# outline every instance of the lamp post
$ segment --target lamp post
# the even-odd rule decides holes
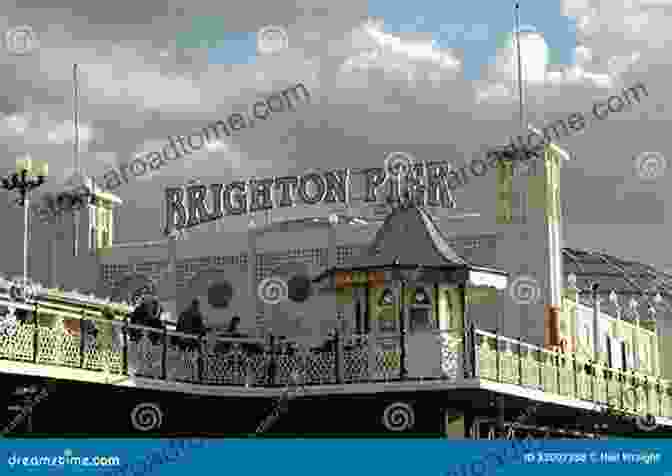
[[[29,157],[24,158],[16,161],[16,172],[7,177],[1,178],[3,188],[9,191],[16,190],[19,194],[18,203],[24,208],[24,232],[23,255],[23,277],[24,283],[27,283],[28,276],[28,255],[29,233],[29,195],[31,191],[45,183],[48,170],[48,166],[46,162],[40,161],[33,163]]]
[[[616,331],[615,336],[618,343],[619,349],[622,349],[621,345],[624,340],[623,332],[621,324],[622,308],[617,294],[613,288],[610,293],[608,298],[611,308],[611,313],[615,316],[616,320]],[[622,364],[623,358],[628,358],[621,354],[621,361],[615,363],[615,367],[625,370]]]
[[[658,373],[658,375],[662,375],[663,371],[663,367],[664,361],[660,357],[660,350],[663,345],[661,342],[662,331],[660,323],[662,318],[655,318],[656,340],[656,351],[655,353],[657,361],[656,369]],[[663,306],[663,312],[669,312],[670,310],[669,304],[666,302],[660,292],[657,292],[653,299],[654,306]]]
[[[591,287],[592,294],[593,308],[593,346],[594,362],[598,364],[599,358],[599,351],[600,347],[599,343],[600,335],[599,336],[600,329],[600,325],[599,321],[600,317],[600,311],[601,299],[598,293],[599,289],[599,283],[593,283]]]
[[[632,297],[629,302],[628,305],[635,327],[635,331],[633,335],[633,348],[635,351],[635,355],[636,361],[634,362],[636,370],[640,370],[641,366],[640,350],[639,346],[641,341],[639,333],[640,333],[640,318],[638,309],[639,303]]]
[[[578,320],[579,298],[579,290],[577,286],[577,278],[576,274],[570,273],[567,278],[569,295],[570,299],[574,300],[575,305],[574,307],[574,311],[571,316],[572,333],[573,333],[572,351],[577,353],[580,345],[579,332],[580,332]]]

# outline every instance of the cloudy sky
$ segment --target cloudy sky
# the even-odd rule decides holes
[[[0,50],[2,89],[0,96],[0,162],[4,172],[13,169],[16,157],[25,154],[50,162],[50,184],[42,189],[60,190],[73,171],[73,62],[80,65],[80,161],[87,174],[95,176],[142,153],[161,150],[169,135],[186,134],[248,107],[259,99],[300,82],[309,89],[312,101],[268,120],[117,189],[123,201],[117,236],[120,241],[156,239],[161,234],[163,189],[199,178],[204,183],[224,183],[239,177],[285,175],[311,168],[380,166],[387,152],[403,150],[422,160],[449,160],[458,166],[480,156],[489,146],[504,144],[518,126],[518,101],[510,33],[514,27],[513,2],[485,0],[458,2],[419,0],[412,2],[341,0],[262,1],[192,0],[186,3],[169,0],[14,0],[5,0],[0,30],[10,32],[27,25],[34,31],[34,49],[23,56]],[[579,111],[588,115],[593,104],[641,81],[650,96],[600,122],[592,121],[582,132],[557,141],[575,157],[562,171],[567,246],[605,250],[620,257],[672,267],[669,251],[669,221],[664,204],[672,199],[672,171],[659,169],[655,177],[642,178],[635,159],[645,151],[672,157],[663,121],[672,119],[669,89],[672,73],[665,49],[672,38],[672,0],[548,0],[521,2],[528,121],[540,127]],[[272,52],[258,50],[258,31],[269,24],[286,31],[287,46]],[[479,210],[492,204],[485,203],[476,184],[454,196],[462,209]],[[7,194],[0,207],[6,223],[22,223]]]

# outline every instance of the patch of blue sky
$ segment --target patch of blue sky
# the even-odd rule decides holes
[[[464,73],[466,78],[472,80],[481,78],[482,70],[485,65],[493,62],[498,48],[503,46],[503,41],[515,27],[513,2],[506,2],[487,0],[455,3],[442,0],[416,0],[412,2],[391,2],[387,0],[368,0],[369,16],[383,18],[385,32],[392,34],[418,32],[431,34],[438,48],[450,48],[462,51],[464,56]],[[543,34],[549,48],[549,64],[571,64],[574,60],[574,49],[576,45],[576,24],[574,19],[561,14],[560,0],[545,0],[532,2],[522,2],[520,7],[521,25],[533,25],[534,29]]]
[[[176,36],[176,47],[183,49],[208,49],[208,60],[210,64],[249,64],[254,62],[257,54],[257,32],[232,32],[226,30],[225,18],[218,16],[200,16],[191,18],[191,28],[187,31],[178,32]]]
[[[257,32],[241,32],[239,33],[227,33],[223,41],[219,43],[213,48],[208,48],[208,64],[228,64],[232,65],[239,64],[251,64],[255,62],[257,55]]]

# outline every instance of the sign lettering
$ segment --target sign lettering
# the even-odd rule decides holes
[[[301,176],[276,177],[264,179],[250,179],[246,181],[236,181],[226,184],[212,184],[208,187],[199,184],[165,188],[165,233],[192,227],[228,216],[232,216],[300,205],[343,204],[348,206],[353,202],[373,203],[399,197],[399,191],[419,205],[449,208],[455,208],[455,203],[447,179],[452,166],[445,162],[422,162],[413,164],[411,173],[400,188],[398,182],[390,178],[384,168],[372,168],[359,170],[343,169],[323,172],[311,171]],[[353,176],[361,179],[353,182]]]

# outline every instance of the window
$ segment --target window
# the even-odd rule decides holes
[[[424,289],[420,288],[416,289],[416,290],[414,294],[414,305],[431,305],[431,301],[428,296]]]
[[[622,369],[624,370],[628,370],[628,366],[627,364],[628,360],[627,356],[628,351],[628,347],[626,343],[623,340],[621,343],[621,351]]]
[[[431,299],[423,287],[417,287],[412,294],[412,301],[410,304],[409,321],[410,319],[410,332],[428,330],[433,329],[432,320],[432,312],[433,308]]]
[[[613,358],[612,351],[612,341],[610,337],[611,336],[606,335],[605,338],[606,347],[607,355],[607,362],[609,367],[614,367],[612,359]]]
[[[355,325],[356,333],[359,334],[363,334],[362,315],[361,300],[359,296],[358,295],[355,305]]]
[[[393,305],[394,301],[394,296],[393,292],[389,289],[385,289],[382,294],[379,300],[378,305],[379,306],[386,306]]]

